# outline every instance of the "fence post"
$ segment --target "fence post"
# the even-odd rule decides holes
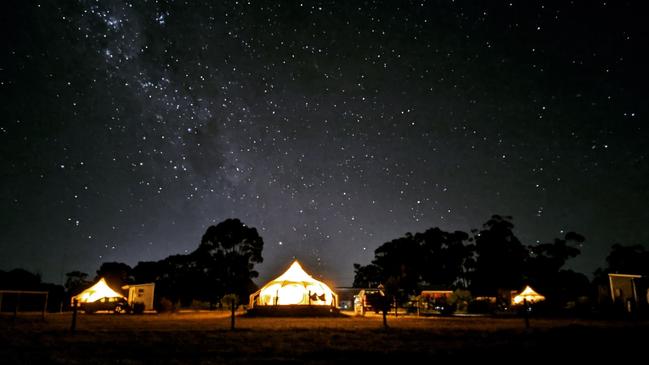
[[[42,318],[44,321],[45,317],[45,314],[47,309],[48,301],[49,291],[45,296],[45,300],[42,313]]]
[[[529,317],[529,309],[530,307],[528,302],[526,298],[524,298],[523,303],[524,303],[523,307],[525,324],[526,330],[530,328]]]
[[[16,304],[14,308],[14,319],[18,318],[17,317],[17,314],[19,310],[21,294],[19,293],[18,292]]]
[[[73,300],[73,309],[71,327],[71,332],[74,333],[75,333],[76,329],[77,309],[78,305],[78,301],[75,297]]]

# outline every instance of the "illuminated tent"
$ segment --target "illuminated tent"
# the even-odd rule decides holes
[[[524,290],[513,298],[513,304],[523,304],[525,300],[529,303],[539,302],[545,300],[544,296],[539,294],[533,290],[530,286],[526,286]]]
[[[269,282],[256,292],[250,296],[250,307],[259,306],[290,305],[337,306],[338,296],[325,284],[315,279],[305,272],[296,259],[286,272],[275,279]]]
[[[125,298],[123,295],[115,291],[108,286],[104,278],[101,278],[98,282],[91,287],[85,290],[76,296],[72,297],[72,300],[77,299],[79,303],[87,303],[94,302],[103,298]]]

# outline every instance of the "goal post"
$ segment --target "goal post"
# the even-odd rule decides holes
[[[18,312],[40,312],[44,319],[47,308],[49,296],[49,291],[36,291],[14,290],[0,290],[0,313],[6,311],[14,314],[15,318],[18,314]]]

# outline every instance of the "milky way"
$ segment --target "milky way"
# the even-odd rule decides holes
[[[354,262],[369,263],[377,246],[406,232],[416,232],[437,226],[447,230],[479,228],[493,213],[513,215],[517,234],[525,243],[546,242],[573,229],[588,238],[581,256],[571,265],[587,273],[602,265],[611,243],[648,243],[649,165],[647,159],[646,47],[647,31],[637,5],[590,2],[469,2],[451,1],[383,2],[137,1],[21,2],[2,2],[2,26],[0,161],[1,165],[0,268],[22,267],[42,273],[44,278],[60,283],[65,272],[77,269],[93,273],[103,261],[120,261],[131,264],[195,250],[206,227],[233,216],[258,229],[264,240],[262,279],[271,277],[297,257],[315,272],[340,286],[352,284]]]

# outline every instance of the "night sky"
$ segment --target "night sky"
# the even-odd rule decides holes
[[[588,241],[570,267],[588,274],[603,265],[611,244],[649,243],[649,156],[647,25],[641,1],[385,1],[242,1],[12,1],[0,3],[1,50],[0,69],[0,269],[25,268],[42,274],[45,281],[62,282],[67,271],[82,270],[93,275],[103,261],[121,261],[130,265],[195,250],[207,226],[231,217],[257,228],[265,243],[259,283],[286,268],[294,256],[339,287],[352,284],[354,262],[369,264],[377,247],[390,239],[438,226],[445,230],[480,228],[492,214],[513,215],[516,233],[525,244],[549,241],[571,230],[583,234]]]

